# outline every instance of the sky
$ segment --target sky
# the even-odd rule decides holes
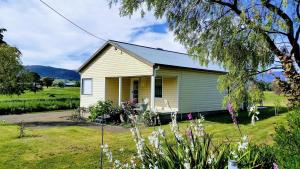
[[[0,0],[0,28],[5,28],[8,30],[4,34],[4,40],[11,45],[17,47],[22,53],[21,61],[25,65],[43,65],[69,69],[76,69],[96,51],[104,42],[104,41],[91,36],[74,26],[52,11],[38,0]],[[43,0],[48,4],[68,18],[85,29],[99,37],[103,38],[106,40],[110,39],[153,47],[157,47],[180,52],[186,52],[183,46],[174,40],[174,36],[173,32],[169,31],[165,19],[158,20],[149,12],[143,19],[138,12],[132,18],[119,16],[119,6],[114,6],[110,9],[107,0]]]

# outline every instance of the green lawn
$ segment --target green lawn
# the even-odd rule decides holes
[[[287,99],[282,95],[277,95],[271,91],[267,91],[263,93],[265,94],[264,104],[266,106],[274,106],[274,103],[276,103],[276,101],[279,101],[280,106],[286,106],[287,102]]]
[[[97,168],[99,157],[99,147],[101,135],[100,129],[89,128],[77,126],[65,127],[35,128],[26,128],[26,137],[21,139],[17,138],[18,134],[18,127],[14,125],[2,125],[0,128],[0,168],[6,169],[23,168],[33,169],[42,168]],[[265,118],[257,122],[256,127],[249,124],[250,118],[241,120],[241,129],[244,134],[249,136],[252,142],[259,144],[263,143],[272,144],[272,136],[275,124],[280,123],[284,123],[287,112],[275,117],[267,114]],[[135,149],[135,145],[129,131],[123,132],[104,132],[104,141],[112,148],[114,156],[124,162],[128,161],[133,154]],[[206,128],[206,132],[213,134],[215,143],[229,139],[235,142],[240,137],[236,128],[231,122],[227,115],[207,118],[205,124]],[[153,131],[153,128],[148,128],[142,127],[142,133],[145,137]],[[189,122],[180,122],[181,131],[183,132]],[[169,125],[164,125],[163,128],[169,133]],[[108,169],[110,165],[105,158],[105,165]],[[124,154],[118,151],[121,148],[125,148]]]
[[[28,91],[20,95],[6,96],[8,95],[0,95],[0,114],[14,114],[41,111],[58,110],[75,108],[79,106],[79,87],[70,87],[62,88],[48,87],[50,88],[45,88],[41,91],[35,93]]]
[[[25,129],[26,137],[21,139],[18,138],[18,126],[5,124],[0,126],[0,168],[6,169],[25,168],[31,169],[46,168],[88,168],[97,168],[99,159],[99,148],[101,137],[101,132],[100,128],[90,128],[78,126],[41,128],[39,127]],[[286,118],[287,112],[284,112],[275,117],[273,109],[268,109],[261,112],[259,116],[260,120],[253,127],[250,123],[250,118],[246,112],[238,114],[241,128],[243,134],[248,135],[252,142],[258,144],[273,144],[272,137],[274,133],[274,128],[277,124],[286,122]],[[214,143],[229,140],[236,142],[240,137],[237,127],[233,125],[229,114],[207,117],[204,123],[206,132],[214,135]],[[104,131],[104,141],[112,148],[114,156],[124,162],[128,162],[135,151],[135,144],[132,139],[130,130],[120,132],[114,131],[108,132]],[[141,127],[142,135],[146,138],[153,131],[153,127]],[[180,122],[180,128],[183,133],[190,121]],[[166,129],[167,133],[170,133],[169,125],[163,125],[162,128]],[[105,168],[110,168],[110,164],[104,158]],[[119,151],[119,148],[125,148],[124,154]],[[281,109],[283,112],[286,108]]]

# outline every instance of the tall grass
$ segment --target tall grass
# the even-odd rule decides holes
[[[25,92],[24,94],[17,96],[6,96],[0,95],[0,115],[11,114],[17,114],[30,112],[45,111],[56,110],[71,109],[75,108],[79,106],[79,88],[47,88],[42,91],[36,93],[30,92]]]

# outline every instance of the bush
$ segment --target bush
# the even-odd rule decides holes
[[[105,114],[110,114],[112,112],[113,108],[113,102],[111,101],[98,101],[96,105],[89,107],[89,111],[91,115],[90,116],[91,119],[94,120],[99,116],[101,116]]]
[[[141,135],[135,121],[135,127],[131,129],[132,134],[136,145],[136,153],[137,157],[132,159],[130,164],[121,164],[120,161],[113,158],[112,154],[107,145],[102,146],[103,151],[113,166],[112,168],[158,168],[171,169],[175,168],[186,169],[213,168],[228,168],[228,160],[234,160],[237,164],[239,168],[273,168],[274,155],[272,155],[272,151],[268,146],[258,147],[260,146],[251,145],[248,141],[247,137],[243,137],[238,144],[228,143],[222,143],[215,146],[212,142],[212,136],[206,133],[203,124],[203,118],[196,120],[192,120],[186,131],[186,134],[182,134],[176,120],[176,113],[172,114],[171,133],[173,139],[167,138],[165,131],[159,127],[148,136],[149,142],[146,141]]]
[[[154,126],[158,124],[159,122],[159,115],[156,113],[148,110],[146,111],[142,114],[143,121],[146,127],[147,126]]]
[[[276,133],[274,137],[275,144],[274,146],[275,148],[277,161],[279,165],[279,168],[299,168],[300,164],[300,109],[297,109],[288,115],[288,119],[287,126],[285,125],[281,125],[276,128]]]

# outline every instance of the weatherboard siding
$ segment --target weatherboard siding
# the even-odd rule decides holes
[[[101,52],[97,58],[93,60],[90,64],[81,71],[81,78],[93,78],[93,84],[92,88],[93,92],[92,95],[81,95],[81,99],[80,104],[81,107],[88,107],[94,104],[99,100],[105,100],[105,89],[106,91],[105,82],[105,77],[120,77],[139,76],[152,75],[153,71],[152,67],[142,62],[122,51],[118,49],[116,51],[115,47],[109,46]]]
[[[212,72],[205,72],[193,70],[186,69],[172,68],[161,67],[157,72],[158,76],[168,77],[169,76],[175,76],[178,80],[178,84],[177,89],[179,90],[178,97],[179,111],[180,113],[197,112],[209,111],[222,110],[222,103],[224,95],[219,92],[217,88],[218,83],[218,79],[221,74]]]

